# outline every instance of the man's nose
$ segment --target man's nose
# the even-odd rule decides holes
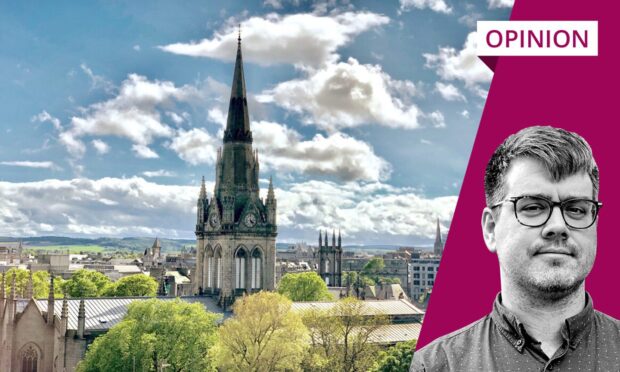
[[[554,206],[551,212],[551,215],[549,219],[543,227],[542,234],[544,238],[549,239],[568,239],[568,227],[562,215],[562,212],[559,206]]]

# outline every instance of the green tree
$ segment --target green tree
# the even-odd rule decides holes
[[[291,310],[291,301],[280,294],[269,292],[260,292],[256,294],[238,299],[233,306],[234,316],[226,321],[220,328],[218,332],[219,337],[213,352],[216,365],[223,370],[230,371],[295,371],[300,370],[300,364],[305,354],[307,347],[308,332],[299,315]]]
[[[168,301],[151,299],[143,301],[136,301],[129,305],[128,312],[124,319],[105,334],[97,338],[89,347],[84,359],[78,366],[78,371],[159,371],[162,366],[166,365],[166,371],[213,371],[208,353],[215,341],[218,315],[207,312],[201,304],[190,304],[177,299]]]
[[[410,340],[412,341],[401,342],[380,353],[379,357],[370,372],[408,372],[417,340]]]
[[[110,279],[103,274],[93,270],[81,269],[73,273],[72,277],[63,283],[63,291],[71,297],[77,298],[90,297],[97,297],[102,295],[106,290],[108,286],[112,283]]]
[[[372,334],[380,327],[388,323],[388,318],[383,314],[377,313],[368,308],[362,301],[350,297],[338,301],[336,305],[328,310],[311,310],[304,313],[303,318],[304,324],[309,328],[311,339],[311,345],[310,352],[304,361],[305,369],[315,371],[366,371],[371,368],[379,351],[379,346],[372,342]]]
[[[156,295],[158,286],[158,282],[153,278],[144,274],[136,274],[134,275],[126,276],[107,286],[102,295],[115,297],[130,296],[147,296],[152,297]]]
[[[292,301],[332,301],[333,297],[329,292],[326,284],[316,272],[304,272],[300,273],[291,273],[285,274],[279,282],[277,292],[287,297]]]
[[[3,274],[0,274],[0,281],[2,280],[2,276],[5,275],[5,289],[7,297],[10,293],[13,277],[15,274],[16,280],[16,295],[19,297],[26,297],[30,273],[28,270],[17,268],[12,268]],[[49,289],[49,273],[45,271],[38,271],[33,273],[33,298],[44,298],[48,297]],[[57,276],[54,280],[55,290],[55,297],[59,298],[63,297],[62,292],[62,285],[64,281],[61,277]]]
[[[372,278],[375,283],[382,281],[378,274],[384,269],[385,265],[383,258],[379,257],[374,257],[365,264],[362,270],[362,275]]]

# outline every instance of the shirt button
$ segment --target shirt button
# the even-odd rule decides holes
[[[518,347],[522,346],[523,342],[523,341],[524,340],[520,339],[518,341],[517,339],[516,346],[518,346]]]

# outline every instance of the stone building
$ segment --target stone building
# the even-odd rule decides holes
[[[328,242],[328,235],[326,230],[325,235],[325,240],[323,244],[322,232],[319,233],[319,248],[318,252],[319,258],[319,266],[318,270],[320,275],[328,286],[333,287],[342,287],[342,255],[341,236],[339,231],[337,244],[335,232],[333,230],[331,247]]]
[[[239,38],[226,127],[224,134],[223,148],[219,149],[217,154],[215,187],[213,197],[209,200],[203,179],[197,203],[197,222],[196,227],[197,247],[195,272],[192,277],[194,294],[204,293],[216,296],[220,305],[226,307],[233,303],[235,297],[247,292],[257,291],[262,289],[271,290],[275,289],[275,274],[276,252],[275,241],[277,233],[276,218],[276,201],[271,178],[266,199],[262,200],[259,196],[259,168],[258,153],[252,149],[252,138],[246,94],[240,36]]]
[[[157,237],[150,249],[145,249],[142,260],[144,268],[147,270],[153,267],[157,267],[157,266],[161,265],[165,258],[161,254],[161,245],[160,241]]]

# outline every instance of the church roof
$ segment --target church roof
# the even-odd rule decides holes
[[[374,315],[378,313],[390,316],[417,315],[423,315],[424,311],[415,306],[405,299],[399,300],[365,300],[363,302],[367,311],[366,315]],[[297,311],[314,310],[328,310],[335,306],[338,302],[293,302],[292,308]]]
[[[135,301],[142,301],[152,299],[149,297],[129,297],[107,298],[103,297],[101,298],[88,298],[84,299],[85,303],[86,319],[86,325],[85,329],[88,331],[106,331],[113,326],[120,322],[126,314],[129,304]],[[224,313],[213,298],[202,296],[187,296],[180,299],[190,303],[201,303],[207,311],[219,314],[223,314],[225,318],[231,315],[231,313]],[[68,299],[68,329],[73,330],[77,330],[79,305],[80,299]],[[62,309],[63,299],[56,299],[54,302],[54,314],[60,318]],[[34,301],[41,312],[47,312],[48,299],[39,299]],[[156,297],[160,300],[173,300],[173,297]]]

